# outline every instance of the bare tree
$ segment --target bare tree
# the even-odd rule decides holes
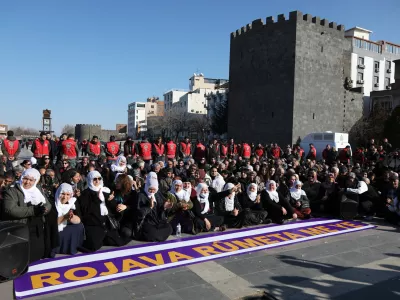
[[[210,128],[210,122],[206,115],[201,115],[193,114],[190,118],[190,128],[192,132],[196,132],[199,138],[200,136],[202,140],[206,140],[206,134],[209,130]]]
[[[20,126],[15,126],[17,127],[10,127],[9,130],[13,131],[15,136],[24,135],[39,135],[39,130],[33,128],[29,128]]]
[[[182,112],[177,110],[175,111],[171,111],[168,115],[167,119],[169,130],[170,133],[174,135],[176,140],[178,138],[180,133],[183,133],[188,131],[188,129],[190,114],[186,112]]]
[[[65,125],[62,129],[62,133],[71,134],[75,134],[75,126],[70,124]]]

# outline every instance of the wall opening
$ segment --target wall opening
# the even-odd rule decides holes
[[[313,113],[313,119],[315,119],[315,113]]]

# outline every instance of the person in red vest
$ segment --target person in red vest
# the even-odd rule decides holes
[[[67,156],[70,163],[71,168],[75,168],[79,152],[78,145],[73,134],[68,134],[67,139],[62,142],[62,155]]]
[[[245,142],[244,143],[243,141],[241,149],[242,147],[241,155],[243,159],[248,159],[246,160],[250,159],[251,153],[251,148],[249,144]]]
[[[40,133],[40,138],[35,139],[32,145],[31,150],[33,153],[33,157],[35,157],[37,159],[41,158],[45,155],[50,155],[52,148],[51,150],[51,145],[49,141],[47,140],[45,131]]]
[[[177,157],[177,146],[172,139],[171,137],[166,145],[166,155],[168,160],[171,160]]]
[[[315,148],[313,144],[309,144],[310,148],[310,149],[306,158],[306,159],[315,160],[316,160],[317,153]]]
[[[350,146],[346,146],[346,148],[342,149],[339,154],[339,158],[340,162],[344,164],[344,165],[348,165],[350,164],[350,160],[352,155],[351,154]]]
[[[90,159],[90,160],[94,160],[97,161],[102,153],[102,147],[101,143],[98,138],[98,136],[93,136],[91,141],[88,144],[88,152]]]
[[[387,154],[385,150],[384,150],[382,145],[380,145],[377,147],[377,151],[379,154],[379,159],[380,161],[384,161],[386,157]]]
[[[279,147],[277,143],[274,143],[271,149],[271,156],[276,159],[277,159],[281,157],[283,153],[282,149]]]
[[[234,142],[234,139],[231,138],[228,144],[228,158],[236,158],[237,154],[238,156],[238,151],[237,146]]]
[[[258,144],[257,148],[256,146],[254,153],[255,151],[255,154],[258,158],[259,159],[263,156],[264,152],[264,149],[262,145],[260,144]]]
[[[226,142],[222,143],[221,142],[220,153],[220,159],[223,160],[226,158],[227,158],[228,154],[228,146]]]
[[[198,161],[198,164],[201,160],[206,158],[206,148],[202,143],[200,140],[197,140],[196,146],[194,150],[193,156],[197,163]]]
[[[147,170],[152,163],[152,155],[151,157],[152,151],[152,146],[150,142],[148,141],[146,137],[143,137],[141,142],[137,145],[138,147],[137,153],[140,155],[145,163],[145,167]]]
[[[328,158],[328,156],[331,150],[331,146],[328,144],[327,144],[325,149],[323,150],[322,154],[322,158],[326,161]]]
[[[165,146],[163,142],[161,137],[158,137],[155,143],[152,144],[152,150],[153,162],[165,161]]]
[[[86,156],[88,153],[87,149],[88,145],[88,142],[85,138],[81,143],[81,148],[82,156]]]
[[[107,163],[110,164],[116,161],[117,159],[117,158],[121,152],[119,145],[116,141],[115,143],[115,136],[110,136],[110,140],[105,146],[105,152],[107,159]]]
[[[184,141],[181,141],[179,147],[179,156],[183,159],[189,159],[192,155],[192,146],[189,138],[187,137],[185,137]]]
[[[127,138],[124,145],[124,155],[127,159],[127,163],[130,164],[136,162],[137,153],[136,144],[132,139],[132,137],[127,137]]]
[[[17,160],[19,155],[21,151],[21,147],[20,143],[14,136],[14,132],[12,131],[8,131],[7,134],[7,138],[4,139],[1,148],[3,155],[5,155],[9,161],[12,161]]]
[[[364,150],[361,146],[361,148],[357,148],[356,152],[353,155],[353,159],[354,163],[360,163],[358,164],[363,165],[365,163],[366,159],[364,152]]]

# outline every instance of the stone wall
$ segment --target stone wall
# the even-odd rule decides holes
[[[75,137],[80,141],[85,140],[83,139],[90,140],[91,140],[94,135],[99,136],[97,137],[101,138],[102,132],[101,125],[89,124],[76,124],[75,129]]]

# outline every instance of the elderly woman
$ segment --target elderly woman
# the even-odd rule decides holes
[[[215,195],[211,196],[210,195],[208,187],[205,183],[199,183],[196,187],[196,197],[192,197],[193,206],[192,211],[195,217],[194,221],[195,223],[195,228],[196,232],[221,231],[225,231],[226,227],[223,223],[223,217],[215,215],[212,208],[210,204],[213,203],[212,199],[216,195],[222,194],[222,196],[227,196],[229,193],[229,191],[225,191],[221,193],[213,194]]]
[[[88,188],[83,191],[78,199],[81,209],[81,220],[84,225],[86,238],[83,245],[84,249],[89,252],[96,251],[103,246],[121,246],[126,244],[128,240],[121,238],[115,224],[109,214],[108,208],[110,200],[113,200],[114,196],[108,188],[104,187],[102,175],[97,171],[90,171],[87,177]]]
[[[285,220],[290,219],[297,219],[297,214],[293,212],[293,210],[290,204],[277,190],[276,181],[271,180],[266,183],[266,188],[261,194],[261,201],[264,208],[268,213],[269,218],[271,218],[275,223],[279,224],[283,224]]]
[[[55,197],[55,205],[58,215],[58,220],[57,218],[59,236],[60,246],[54,250],[55,253],[66,254],[76,254],[78,251],[78,247],[82,247],[84,236],[84,227],[79,216],[80,214],[80,208],[74,195],[73,187],[70,184],[64,183],[58,187]]]
[[[120,173],[127,173],[127,161],[125,156],[121,155],[117,157],[117,159],[111,166],[111,171],[115,174],[113,175]]]
[[[180,179],[175,179],[172,184],[171,190],[167,193],[174,198],[173,200],[175,204],[173,208],[174,212],[173,218],[170,222],[173,230],[173,234],[175,234],[177,225],[180,224],[181,226],[181,232],[184,233],[196,234],[197,233],[194,226],[193,219],[193,214],[190,210],[193,208],[193,204],[190,199],[191,193],[191,189],[186,191],[183,187],[183,183]]]
[[[144,190],[138,194],[137,203],[137,209],[135,219],[135,223],[133,229],[135,238],[141,240],[155,242],[164,241],[172,234],[172,227],[167,221],[167,215],[173,206],[172,202],[166,200],[158,190],[158,185],[157,174],[151,171],[146,178]]]
[[[298,218],[301,219],[309,219],[311,216],[311,211],[309,201],[305,192],[301,189],[302,185],[301,181],[298,180],[294,182],[293,187],[290,188],[290,202],[293,208],[295,214],[297,214]]]
[[[4,207],[3,217],[5,221],[8,220],[14,221],[26,224],[29,228],[30,262],[39,260],[45,256],[46,246],[45,231],[47,224],[44,217],[46,215],[50,212],[52,206],[48,201],[41,190],[36,186],[40,178],[40,172],[32,168],[24,171],[19,182],[5,191],[3,203]]]

